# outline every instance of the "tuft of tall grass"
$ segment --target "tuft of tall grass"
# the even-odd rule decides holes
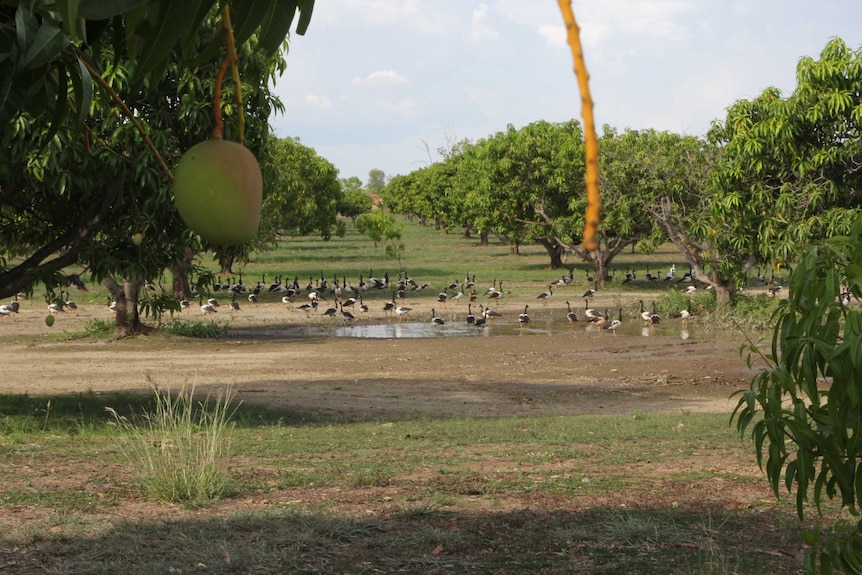
[[[155,394],[153,410],[131,417],[122,416],[114,408],[106,407],[118,430],[117,445],[131,466],[144,489],[156,499],[197,507],[213,502],[228,494],[230,487],[228,464],[231,453],[230,430],[233,426],[232,418],[239,404],[234,404],[235,392],[231,387],[218,390],[201,401],[194,401],[194,387],[181,389],[176,395],[160,389],[151,383]]]

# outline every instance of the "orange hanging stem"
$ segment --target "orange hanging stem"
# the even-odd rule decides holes
[[[597,249],[598,245],[596,237],[600,221],[601,201],[600,197],[598,161],[599,147],[593,114],[593,103],[589,88],[589,77],[584,60],[579,34],[579,29],[571,5],[571,0],[558,0],[567,30],[567,37],[574,60],[574,70],[576,74],[581,94],[585,144],[587,203],[585,226],[582,243],[584,250],[591,251]]]

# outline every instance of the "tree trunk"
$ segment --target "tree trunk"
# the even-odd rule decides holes
[[[550,259],[550,269],[560,269],[564,267],[563,260],[562,258],[565,252],[565,248],[559,243],[543,237],[535,240],[546,249]]]
[[[234,275],[232,271],[232,267],[236,259],[234,255],[223,255],[221,259],[221,267],[220,274],[229,276]]]
[[[488,246],[490,244],[489,239],[490,234],[490,230],[482,230],[480,233],[480,245],[484,246]]]
[[[463,239],[470,239],[472,238],[471,233],[471,227],[467,224],[462,224],[463,231],[462,238]]]
[[[177,265],[169,268],[172,275],[172,293],[179,300],[191,298],[191,292],[189,278],[189,270],[195,254],[191,248],[186,248],[183,254],[182,261]]]
[[[121,286],[112,276],[107,276],[103,282],[117,305],[115,317],[116,327],[116,333],[119,338],[144,332],[144,326],[140,320],[138,309],[139,295],[145,281],[142,277],[124,278]]]

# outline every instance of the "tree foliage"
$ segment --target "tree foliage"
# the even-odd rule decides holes
[[[336,168],[327,160],[318,156],[313,149],[301,144],[298,139],[291,138],[277,139],[273,138],[269,156],[263,161],[273,172],[268,193],[264,200],[262,241],[269,241],[282,235],[295,236],[317,232],[328,239],[336,228],[337,207],[341,194]]]
[[[220,34],[218,12],[207,13],[189,43],[174,42],[165,60],[159,62],[159,76],[136,84],[135,72],[141,64],[129,45],[129,28],[139,24],[134,10],[111,18],[104,24],[103,35],[117,42],[73,44],[76,55],[108,89],[95,89],[84,118],[56,118],[35,106],[16,115],[0,133],[0,241],[0,297],[31,290],[38,281],[44,283],[50,300],[54,289],[68,280],[59,271],[77,262],[97,280],[105,280],[114,297],[130,305],[119,305],[118,327],[124,323],[126,310],[136,322],[139,289],[145,279],[158,279],[167,268],[188,274],[193,256],[206,246],[184,226],[173,207],[170,180],[142,137],[141,130],[170,165],[187,149],[212,134],[215,118],[213,103],[218,60],[203,56]],[[284,68],[281,52],[262,51],[259,34],[264,30],[255,26],[237,50],[242,76],[246,122],[245,143],[258,157],[266,156],[270,141],[268,119],[273,109],[281,105],[268,90],[274,73]],[[235,140],[237,109],[228,89],[219,105],[228,119],[224,136]],[[135,126],[116,103],[117,96],[133,111],[140,126]],[[243,256],[245,247],[218,253],[223,261]],[[250,19],[237,12],[236,26],[250,27]],[[272,179],[264,168],[266,193],[275,190]],[[45,79],[31,74],[30,81],[36,86]],[[194,66],[187,58],[193,53],[201,57]],[[158,1],[146,5],[156,10]]]
[[[862,311],[844,298],[862,298],[862,218],[858,218],[847,236],[835,236],[812,247],[802,257],[790,279],[790,296],[779,306],[770,351],[764,354],[752,345],[750,353],[759,355],[769,367],[754,376],[749,390],[742,393],[734,414],[740,434],[751,433],[759,464],[764,467],[776,496],[780,496],[783,487],[795,496],[798,516],[802,519],[809,503],[820,513],[824,501],[835,499],[855,517],[862,508],[862,316]],[[862,521],[839,521],[829,530],[814,529],[804,536],[810,547],[806,560],[808,572],[831,573],[837,568],[847,573],[862,573]]]
[[[176,50],[180,49],[185,63],[197,65],[217,57],[224,40],[224,29],[219,26],[213,29],[208,44],[202,48],[197,45],[197,37],[208,14],[222,3],[215,0],[50,0],[17,1],[1,0],[0,5],[0,130],[19,114],[26,112],[35,116],[51,115],[51,125],[58,127],[68,108],[74,109],[80,122],[88,115],[94,94],[93,79],[88,65],[98,60],[98,53],[105,48],[117,49],[122,45],[128,60],[135,63],[128,80],[139,88],[145,80],[158,82]],[[279,50],[299,11],[296,32],[303,35],[309,26],[314,0],[265,0],[251,3],[232,2],[234,36],[239,45],[256,33],[260,49],[270,54]],[[123,26],[117,27],[117,18],[125,21]],[[104,33],[113,24],[114,34]]]
[[[711,184],[714,189],[709,211],[715,226],[705,227],[699,233],[723,258],[719,265],[722,275],[741,281],[752,264],[790,262],[798,258],[810,243],[834,235],[847,233],[856,217],[862,181],[862,142],[858,136],[862,117],[862,51],[852,51],[839,39],[833,39],[825,46],[818,61],[806,56],[797,65],[797,86],[791,95],[783,99],[778,89],[770,88],[753,100],[740,100],[731,106],[724,121],[715,123],[708,137],[723,149],[716,167],[711,174]]]

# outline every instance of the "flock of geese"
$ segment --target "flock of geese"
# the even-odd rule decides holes
[[[323,275],[318,279],[311,277],[303,287],[296,276],[292,281],[285,281],[283,276],[276,276],[271,283],[266,283],[266,276],[252,285],[246,285],[241,277],[223,283],[220,276],[213,282],[212,292],[229,294],[230,299],[229,308],[232,315],[240,311],[238,297],[243,297],[252,305],[278,298],[287,309],[299,309],[309,317],[316,313],[331,319],[339,318],[350,323],[371,310],[362,297],[370,291],[389,291],[391,298],[385,301],[380,309],[386,317],[397,317],[399,322],[410,318],[415,310],[404,303],[409,293],[431,289],[429,284],[416,282],[405,272],[399,273],[396,280],[387,272],[381,277],[375,277],[372,268],[367,277],[361,274],[355,285],[344,276],[336,277],[330,282]],[[475,275],[468,274],[463,281],[453,281],[436,295],[435,302],[444,308],[450,303],[467,302],[467,312],[464,320],[468,326],[483,328],[504,315],[491,307],[491,302],[499,301],[512,292],[503,288],[503,280],[496,280],[481,293],[476,284]],[[610,319],[607,307],[603,312],[589,306],[598,292],[598,284],[593,280],[593,287],[583,293],[584,306],[581,318],[566,299],[566,320],[570,323],[584,321],[595,326],[596,331],[609,331],[614,337],[623,324],[623,311],[621,306],[615,319]],[[569,268],[568,274],[548,284],[547,288],[535,297],[545,309],[557,290],[574,284],[573,269]],[[201,312],[206,315],[219,313],[221,306],[217,297],[208,297],[205,302],[203,293],[199,293],[197,302]],[[645,325],[654,326],[662,320],[654,308],[647,312],[641,300],[641,317]],[[530,305],[526,304],[517,317],[519,325],[523,328],[531,323]],[[436,306],[431,308],[430,321],[434,326],[444,326],[448,321],[438,314]],[[691,315],[691,302],[687,308],[678,314],[685,323]],[[192,307],[191,301],[183,300],[181,306],[184,311]],[[697,288],[692,285],[682,292],[690,294]],[[674,265],[668,273],[668,277],[673,278],[676,270]],[[325,303],[328,296],[334,296],[332,303]],[[475,305],[479,313],[473,312]]]
[[[274,299],[286,307],[301,310],[308,318],[317,313],[331,319],[340,318],[346,322],[351,322],[370,311],[362,296],[370,291],[388,291],[392,298],[382,303],[382,312],[388,317],[397,317],[399,322],[410,318],[415,308],[404,304],[408,294],[431,289],[429,284],[415,281],[405,271],[392,278],[388,272],[377,278],[371,269],[367,277],[361,274],[355,285],[343,275],[328,281],[322,272],[319,279],[310,278],[303,287],[296,276],[292,281],[286,281],[282,275],[267,283],[265,274],[258,282],[247,285],[241,276],[222,282],[220,275],[202,289],[193,285],[193,291],[198,293],[197,306],[203,315],[217,314],[223,310],[217,294],[225,294],[231,299],[225,307],[232,316],[241,311],[239,297],[253,305]],[[450,303],[467,302],[467,312],[464,320],[469,327],[484,328],[504,314],[491,308],[491,302],[499,301],[512,292],[503,288],[503,281],[495,279],[481,294],[473,275],[468,274],[463,281],[453,281],[437,294],[435,302],[444,308]],[[584,305],[581,318],[566,299],[566,320],[571,323],[583,320],[598,330],[606,330],[614,335],[623,326],[623,310],[620,306],[616,319],[610,319],[607,307],[603,312],[589,306],[598,292],[598,283],[586,274],[593,286],[582,294]],[[545,309],[555,295],[555,291],[574,285],[574,268],[569,268],[568,273],[548,284],[546,289],[534,297]],[[68,291],[62,290],[59,299],[49,304],[48,313],[52,315],[72,311],[77,314],[78,306],[70,297]],[[641,299],[640,314],[645,326],[653,326],[662,321],[653,301],[652,310],[646,310]],[[16,299],[6,305],[0,305],[0,319],[19,313],[20,302]],[[531,323],[530,305],[526,304],[516,319],[522,328]],[[690,295],[696,290],[690,270],[676,281],[689,284],[682,292]],[[435,326],[445,325],[447,320],[437,313],[437,306],[431,308],[430,322]],[[689,300],[688,308],[677,313],[685,325],[691,316],[691,304]],[[192,308],[192,302],[185,298],[179,304],[183,312]],[[668,282],[675,278],[676,267],[672,266],[664,278]],[[634,271],[626,270],[625,283],[636,277]],[[116,312],[116,302],[108,298],[109,309]],[[647,270],[647,279],[658,280]],[[157,289],[148,282],[145,289]],[[334,296],[331,303],[326,303],[328,296]],[[479,310],[474,314],[474,306]]]

